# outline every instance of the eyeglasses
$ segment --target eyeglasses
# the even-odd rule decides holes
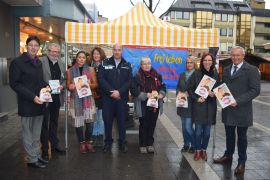
[[[49,52],[56,53],[60,53],[60,51],[58,51],[48,50]]]
[[[193,64],[193,62],[186,62],[186,64]]]

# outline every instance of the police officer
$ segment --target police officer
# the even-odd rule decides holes
[[[99,68],[98,78],[102,96],[103,98],[103,117],[105,128],[105,144],[103,148],[104,153],[111,151],[111,146],[113,141],[112,136],[112,125],[114,117],[116,117],[118,125],[119,137],[118,141],[119,145],[119,149],[124,153],[126,153],[128,149],[125,139],[126,139],[126,133],[125,124],[127,112],[127,104],[129,92],[132,76],[132,71],[131,66],[122,56],[122,46],[119,44],[115,44],[113,47],[113,55],[111,58],[104,60],[102,64]]]

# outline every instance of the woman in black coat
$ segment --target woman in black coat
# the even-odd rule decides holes
[[[177,107],[177,113],[181,118],[182,132],[184,143],[183,148],[182,146],[181,152],[185,152],[194,153],[195,149],[195,134],[193,126],[193,124],[191,116],[191,100],[188,94],[187,89],[187,82],[188,80],[194,72],[195,70],[195,64],[194,60],[190,57],[189,57],[186,62],[186,71],[181,74],[180,75],[177,86],[176,90],[176,94],[178,99],[183,98],[187,99],[188,103],[187,107],[180,106],[182,107]]]
[[[211,125],[216,123],[216,115],[217,107],[216,98],[214,94],[211,90],[207,91],[210,93],[206,99],[194,93],[201,80],[204,75],[206,75],[218,81],[218,74],[215,68],[215,59],[212,54],[207,53],[202,56],[200,63],[200,68],[194,72],[188,82],[188,92],[192,100],[192,118],[195,124],[195,149],[194,160],[198,160],[202,158],[203,160],[207,161],[207,155],[206,151],[209,141],[210,135]]]
[[[134,102],[135,107],[134,114],[138,117],[140,122],[139,131],[139,135],[140,153],[154,153],[154,149],[153,145],[154,141],[154,137],[153,137],[159,112],[162,113],[163,101],[164,96],[165,98],[166,91],[166,87],[162,80],[162,76],[155,71],[151,66],[151,61],[149,57],[143,57],[141,61],[141,67],[138,72],[133,79],[131,87],[131,94],[135,97]],[[158,102],[158,107],[153,107],[147,106],[147,101],[155,98]]]

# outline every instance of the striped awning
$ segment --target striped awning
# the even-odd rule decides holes
[[[112,44],[119,43],[123,45],[153,46],[166,47],[202,48],[217,47],[219,46],[219,29],[200,29],[186,28],[163,21],[155,16],[145,7],[143,3],[139,3],[127,13],[117,19],[103,23],[91,23],[93,24],[84,23],[66,22],[65,29],[65,39],[67,43],[97,44]]]

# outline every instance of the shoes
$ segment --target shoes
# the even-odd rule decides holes
[[[232,161],[232,157],[228,157],[224,155],[225,156],[223,156],[219,158],[214,159],[213,162],[215,163],[222,164],[231,163]]]
[[[140,147],[140,153],[143,154],[147,154],[147,148],[145,147]]]
[[[201,150],[201,156],[202,160],[207,161],[207,157],[208,158],[206,150]]]
[[[237,175],[243,174],[245,171],[245,165],[243,164],[238,164],[234,171],[234,174]]]
[[[103,148],[103,153],[111,152],[111,144],[105,144]]]
[[[42,158],[38,158],[38,162],[42,163],[43,164],[48,164],[50,162],[47,160]]]
[[[119,144],[119,148],[122,153],[127,153],[128,150],[127,143],[125,142],[121,144]]]
[[[201,155],[200,151],[196,150],[194,156],[194,160],[196,161],[200,160],[201,156]]]
[[[90,142],[91,141],[87,141],[86,143],[85,141],[85,146],[88,151],[92,153],[95,153],[96,152],[94,148]]]
[[[80,153],[84,154],[87,153],[87,149],[84,141],[82,142],[80,142]]]
[[[98,135],[97,140],[97,145],[98,147],[102,147],[103,145],[103,140],[104,142],[103,137],[103,135]]]
[[[56,152],[60,154],[64,154],[62,155],[66,154],[66,149],[63,148],[58,146],[59,147],[52,148],[52,152]]]
[[[42,156],[41,156],[43,160],[48,161],[49,161],[49,158],[48,151],[42,151]]]
[[[189,146],[183,146],[181,150],[181,152],[188,152],[189,148]]]
[[[192,154],[195,153],[195,148],[191,146],[188,150],[188,152]]]
[[[47,166],[47,165],[42,163],[38,161],[37,162],[31,163],[27,163],[28,167],[39,168],[46,168]]]
[[[150,153],[154,153],[154,147],[152,146],[147,146],[147,152]]]

